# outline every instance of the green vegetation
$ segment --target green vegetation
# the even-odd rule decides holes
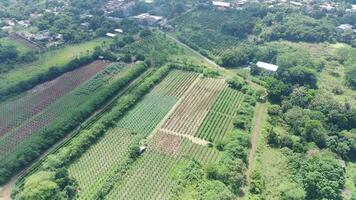
[[[42,82],[50,80],[64,72],[72,70],[83,65],[83,64],[87,64],[97,58],[91,58],[90,56],[95,47],[100,45],[107,40],[103,39],[98,39],[93,41],[87,42],[80,45],[70,46],[57,50],[50,51],[45,53],[36,61],[32,63],[26,64],[8,72],[0,75],[1,79],[3,80],[0,84],[0,97],[4,98],[9,95],[13,95],[23,91],[29,89]]]

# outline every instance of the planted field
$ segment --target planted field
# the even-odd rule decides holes
[[[182,102],[169,117],[167,121],[166,120],[161,128],[185,135],[194,135],[198,129],[204,119],[210,108],[210,107],[219,93],[226,85],[223,80],[219,80],[207,78],[205,79],[201,79],[192,89],[183,100]]]
[[[178,28],[174,34],[180,40],[188,45],[194,49],[215,59],[218,60],[220,56],[224,54],[224,53],[233,49],[238,48],[239,42],[238,38],[225,34],[222,30],[222,25],[229,22],[241,20],[240,16],[235,12],[227,12],[216,10],[195,10],[179,17],[171,22],[172,26],[177,26]]]
[[[213,105],[196,134],[196,137],[202,138],[211,141],[215,142],[223,139],[226,132],[232,128],[233,121],[237,114],[237,110],[242,100],[242,93],[232,89],[226,87],[219,95]]]
[[[41,112],[49,105],[84,82],[90,79],[94,75],[100,71],[108,65],[108,63],[101,61],[96,61],[88,65],[73,71],[66,73],[52,81],[44,83],[29,91],[28,91],[26,95],[20,98],[10,102],[0,107],[0,136],[4,135],[9,131],[18,126],[30,118]]]
[[[0,157],[4,157],[14,151],[22,143],[40,131],[44,130],[52,123],[61,119],[65,119],[71,112],[72,110],[81,106],[91,99],[88,97],[98,90],[87,90],[94,82],[100,86],[108,80],[111,76],[104,76],[99,74],[107,74],[108,70],[116,71],[112,76],[120,76],[118,69],[123,67],[120,65],[112,65],[102,71],[91,80],[87,81],[86,83],[74,90],[74,87],[92,76],[101,69],[108,65],[106,64],[108,63],[96,62],[88,67],[90,68],[79,69],[79,71],[75,71],[75,76],[71,76],[71,74],[67,74],[63,76],[51,83],[47,83],[48,85],[36,88],[34,92],[34,97],[30,93],[28,99],[32,101],[27,103],[28,107],[20,107],[24,106],[16,102],[16,105],[20,105],[19,111],[14,113],[10,112],[9,113],[14,114],[21,113],[12,119],[16,119],[12,126],[13,129],[9,131],[0,138]],[[96,76],[103,77],[100,79],[95,78]],[[36,101],[36,99],[43,100],[45,101]],[[84,89],[87,93],[82,93]],[[70,88],[74,91],[69,92]]]
[[[143,138],[153,131],[158,124],[178,100],[177,96],[181,96],[181,91],[192,83],[196,79],[197,74],[186,72],[176,71],[174,70],[164,79],[130,111],[121,119],[117,122],[115,128],[107,132],[103,138],[98,143],[94,145],[69,168],[70,173],[78,182],[80,190],[79,199],[92,199],[104,184],[105,180],[113,174],[116,166],[122,164],[128,159],[127,154],[129,146],[139,138]],[[101,161],[109,160],[105,163],[98,163],[97,159],[91,157],[100,157]],[[106,165],[101,170],[100,164]],[[94,166],[92,167],[80,167],[82,166]]]
[[[124,115],[116,121],[112,122],[113,126],[108,130],[103,129],[103,135],[99,140],[75,157],[74,162],[69,162],[67,166],[69,174],[77,181],[77,199],[158,199],[162,200],[171,198],[173,188],[178,185],[173,175],[179,166],[186,165],[192,158],[204,166],[218,162],[222,153],[212,146],[205,138],[202,127],[209,123],[210,118],[214,118],[216,114],[228,116],[227,122],[219,120],[213,124],[223,128],[208,128],[209,134],[217,138],[221,139],[231,127],[231,120],[235,114],[242,97],[239,92],[229,89],[225,81],[221,79],[203,78],[196,73],[172,70],[158,84]],[[146,151],[134,159],[130,156],[132,152],[132,146],[139,143],[148,145]],[[93,125],[66,144],[72,146],[82,139],[81,134],[100,131]],[[59,151],[66,155],[66,146],[63,146]]]

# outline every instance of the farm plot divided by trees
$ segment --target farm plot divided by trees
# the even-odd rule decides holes
[[[70,84],[78,85],[84,79],[83,73],[75,76],[81,77],[80,81],[75,81],[79,78],[72,80],[65,75],[54,82],[49,84],[50,91],[46,91],[47,87],[37,88],[34,94],[46,92],[51,100],[51,103],[46,102],[47,106],[43,106],[40,111],[35,110],[37,114],[35,113],[27,119],[23,119],[23,123],[18,125],[0,138],[0,160],[1,158],[0,168],[6,172],[1,177],[0,182],[6,180],[6,174],[10,175],[21,168],[21,163],[25,163],[34,158],[49,145],[54,143],[64,136],[68,132],[72,130],[87,118],[92,113],[119,91],[128,85],[134,79],[140,75],[147,67],[142,64],[137,64],[127,68],[120,64],[112,64],[108,66],[106,65],[101,65],[96,75],[92,71],[87,81],[71,91],[68,88]],[[57,99],[49,95],[59,95],[52,91],[59,91],[63,93],[62,96]],[[33,108],[23,107],[27,109],[24,113],[31,112]],[[97,65],[89,65],[94,68]],[[67,89],[67,93],[61,91]],[[29,103],[26,105],[30,106],[33,104]],[[89,73],[84,73],[87,77]],[[19,163],[14,166],[13,163]]]

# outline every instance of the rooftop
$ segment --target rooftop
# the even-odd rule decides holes
[[[214,6],[227,7],[231,7],[230,3],[219,1],[212,1],[212,2]]]
[[[278,66],[273,64],[263,62],[259,61],[258,61],[256,65],[257,65],[257,67],[265,69],[271,71],[276,72],[278,68]]]

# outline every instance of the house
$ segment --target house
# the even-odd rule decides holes
[[[329,4],[323,4],[319,6],[321,9],[325,10],[330,11],[334,9],[334,7]]]
[[[90,23],[88,22],[84,22],[80,24],[82,26],[88,28],[90,25]]]
[[[49,32],[43,32],[45,33],[40,33],[33,36],[33,39],[39,41],[43,41],[41,42],[45,41],[49,41],[51,39],[50,34]]]
[[[113,38],[117,35],[116,34],[110,33],[106,33],[106,36],[112,38]]]
[[[30,24],[28,20],[20,20],[22,21],[18,21],[17,23],[22,26],[26,28],[30,26]]]
[[[115,29],[114,31],[118,33],[123,33],[123,30],[121,29]]]
[[[164,17],[151,15],[148,13],[144,13],[133,17],[133,19],[137,20],[139,23],[144,24],[153,25],[162,20],[163,18]]]
[[[259,61],[256,63],[256,65],[259,69],[260,68],[270,71],[275,72],[277,71],[278,67],[277,65],[272,64]]]
[[[231,8],[231,4],[226,2],[218,1],[212,1],[213,5],[218,8],[222,9]]]
[[[289,3],[295,6],[299,6],[297,7],[303,6],[303,4],[299,2],[294,1],[290,1]]]
[[[353,28],[354,27],[350,24],[342,24],[336,27],[337,32],[338,31],[352,30]]]

